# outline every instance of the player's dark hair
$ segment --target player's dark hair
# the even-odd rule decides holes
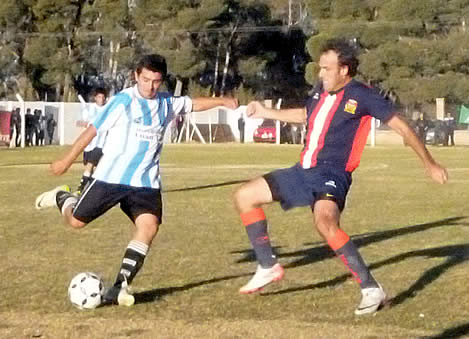
[[[94,97],[99,94],[103,94],[106,98],[108,95],[108,94],[107,90],[103,87],[98,87],[93,89],[92,96]]]
[[[150,54],[148,55],[144,55],[138,62],[136,66],[136,73],[139,74],[141,73],[143,68],[145,68],[149,70],[154,72],[158,72],[162,74],[163,78],[165,78],[167,73],[167,66],[165,58],[157,54]]]
[[[330,51],[334,51],[338,56],[339,66],[348,66],[348,76],[354,77],[357,73],[359,62],[357,55],[357,48],[352,44],[348,41],[344,39],[336,38],[338,39],[331,39],[325,42],[321,49],[320,53],[321,55]]]

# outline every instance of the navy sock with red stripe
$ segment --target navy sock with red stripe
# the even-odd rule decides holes
[[[329,245],[335,252],[352,274],[360,285],[361,288],[378,287],[378,285],[356,247],[345,232],[339,229],[334,236],[334,237],[328,240]]]
[[[261,267],[265,268],[269,268],[275,265],[277,262],[275,255],[274,256],[268,233],[268,227],[265,215],[261,208],[257,208],[245,213],[241,214],[241,218],[244,225],[245,225],[248,236],[255,253],[257,259]]]

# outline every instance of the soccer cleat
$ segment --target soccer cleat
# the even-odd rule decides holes
[[[377,287],[365,288],[361,290],[362,294],[362,298],[360,303],[356,309],[355,312],[356,315],[360,315],[372,313],[376,312],[380,307],[384,306],[387,298],[386,294],[379,283]]]
[[[66,185],[62,185],[57,187],[52,190],[45,192],[41,194],[36,198],[35,205],[36,209],[40,210],[45,208],[57,206],[56,203],[56,196],[58,192],[63,191],[70,192],[70,187]]]
[[[269,268],[262,268],[259,264],[256,271],[256,272],[249,282],[238,291],[242,294],[248,294],[256,292],[260,290],[265,286],[273,282],[278,281],[282,279],[284,275],[284,270],[282,266],[277,263],[273,267]]]
[[[122,286],[113,286],[106,291],[102,298],[102,305],[110,305],[114,304],[127,306],[131,306],[135,303],[135,299],[133,295],[129,293],[129,288],[126,282],[122,282]]]
[[[118,295],[120,291],[120,287],[116,286],[113,286],[106,290],[106,291],[102,297],[102,305],[107,305],[118,304],[117,299]]]
[[[129,292],[129,288],[126,281],[124,281],[120,290],[118,296],[117,300],[119,305],[127,306],[131,306],[134,305],[135,301],[135,297],[131,294]]]

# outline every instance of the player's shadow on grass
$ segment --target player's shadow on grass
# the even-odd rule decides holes
[[[422,256],[429,257],[447,257],[446,261],[424,273],[422,277],[406,291],[402,292],[392,300],[392,304],[396,305],[402,302],[409,297],[414,296],[416,292],[422,289],[428,284],[433,281],[449,268],[467,259],[469,252],[469,244],[463,244],[461,245],[449,246],[410,252],[398,255],[388,259],[370,265],[371,270],[390,264],[414,257]],[[420,232],[437,227],[456,225],[467,225],[458,222],[466,217],[455,217],[434,222],[405,227],[397,229],[363,234],[353,237],[354,241],[358,247],[408,234]],[[252,275],[252,271],[244,274],[232,275],[204,280],[185,284],[180,286],[175,286],[155,289],[134,294],[136,303],[145,303],[157,301],[163,297],[174,293],[184,291],[201,286]],[[278,254],[279,257],[296,257],[300,256],[301,258],[285,265],[285,269],[309,264],[336,256],[327,245],[322,245],[305,250]],[[263,295],[270,295],[281,294],[318,288],[331,287],[343,283],[351,276],[347,273],[332,279],[314,284],[282,290],[271,293],[263,293]],[[237,261],[237,263],[256,260],[251,250],[232,251],[231,253],[244,254],[244,258]],[[282,247],[275,247],[277,253]]]
[[[153,302],[157,301],[165,296],[178,292],[185,291],[190,289],[199,287],[204,285],[216,283],[224,281],[252,275],[252,272],[247,273],[236,275],[232,275],[210,279],[189,283],[179,286],[172,287],[158,288],[152,290],[136,293],[134,295],[136,304]]]
[[[406,290],[401,292],[390,301],[390,306],[396,306],[402,303],[409,298],[415,297],[418,292],[434,281],[449,269],[469,259],[469,244],[462,244],[458,245],[446,246],[407,252],[369,265],[369,269],[373,270],[383,266],[400,262],[410,258],[418,257],[437,258],[447,258],[444,262],[429,269],[414,283]],[[455,217],[434,222],[405,227],[393,230],[384,231],[364,234],[354,237],[354,241],[358,248],[373,243],[408,234],[420,232],[437,227],[456,225],[467,225],[469,224],[458,222],[466,217]],[[326,244],[306,250],[280,254],[279,257],[289,257],[302,256],[301,258],[285,265],[286,268],[290,268],[304,265],[334,257],[335,255]],[[285,289],[269,293],[263,293],[264,296],[269,295],[282,294],[328,287],[333,287],[343,283],[350,278],[350,274],[347,273],[332,279],[309,285]],[[246,257],[237,262],[247,261],[246,259],[254,257],[246,252]]]
[[[459,222],[467,217],[452,217],[433,222],[407,226],[396,229],[367,233],[351,236],[354,243],[358,248],[363,247],[368,245],[398,237],[425,231],[439,227],[445,227],[457,225],[465,225],[469,226],[469,223]],[[335,257],[335,253],[331,250],[329,246],[323,242],[307,243],[306,245],[315,245],[315,247],[297,251],[290,252],[278,253],[282,246],[275,247],[277,257],[284,258],[298,258],[284,265],[285,268],[292,268],[307,265],[327,259]],[[232,251],[233,254],[244,254],[243,258],[236,260],[236,263],[250,262],[255,261],[255,256],[252,249]]]
[[[428,337],[427,336],[422,338],[423,339],[438,339],[455,338],[459,338],[465,335],[469,334],[469,323],[464,323],[466,324],[459,325],[455,327],[447,329],[436,335]]]
[[[408,259],[417,257],[436,258],[447,258],[444,262],[429,269],[423,273],[421,277],[408,288],[392,298],[388,303],[392,307],[401,304],[409,298],[413,298],[428,285],[436,280],[445,272],[449,269],[469,259],[469,242],[465,244],[446,246],[407,252],[369,265],[370,271],[384,266],[397,263]],[[335,278],[314,284],[286,289],[269,293],[264,293],[261,295],[274,295],[315,289],[320,288],[332,287],[345,282],[351,275],[347,273]]]
[[[246,180],[233,180],[235,181],[231,181],[214,184],[196,186],[183,188],[171,189],[167,190],[163,190],[164,193],[179,192],[189,191],[205,189],[212,188],[220,187],[224,186],[228,186],[243,183],[248,181]]]
[[[432,258],[446,258],[445,261],[426,270],[417,281],[416,281],[406,290],[401,292],[391,300],[391,306],[396,306],[402,303],[409,298],[413,298],[428,285],[436,280],[449,269],[462,263],[469,259],[469,243],[462,244],[438,247],[407,252],[390,258],[374,264],[370,266],[371,269],[403,261],[408,259],[417,257]]]

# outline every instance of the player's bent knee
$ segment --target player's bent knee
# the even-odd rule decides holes
[[[234,194],[234,200],[237,207],[240,212],[245,212],[250,209],[251,209],[255,202],[254,199],[255,195],[249,187],[242,185]]]

